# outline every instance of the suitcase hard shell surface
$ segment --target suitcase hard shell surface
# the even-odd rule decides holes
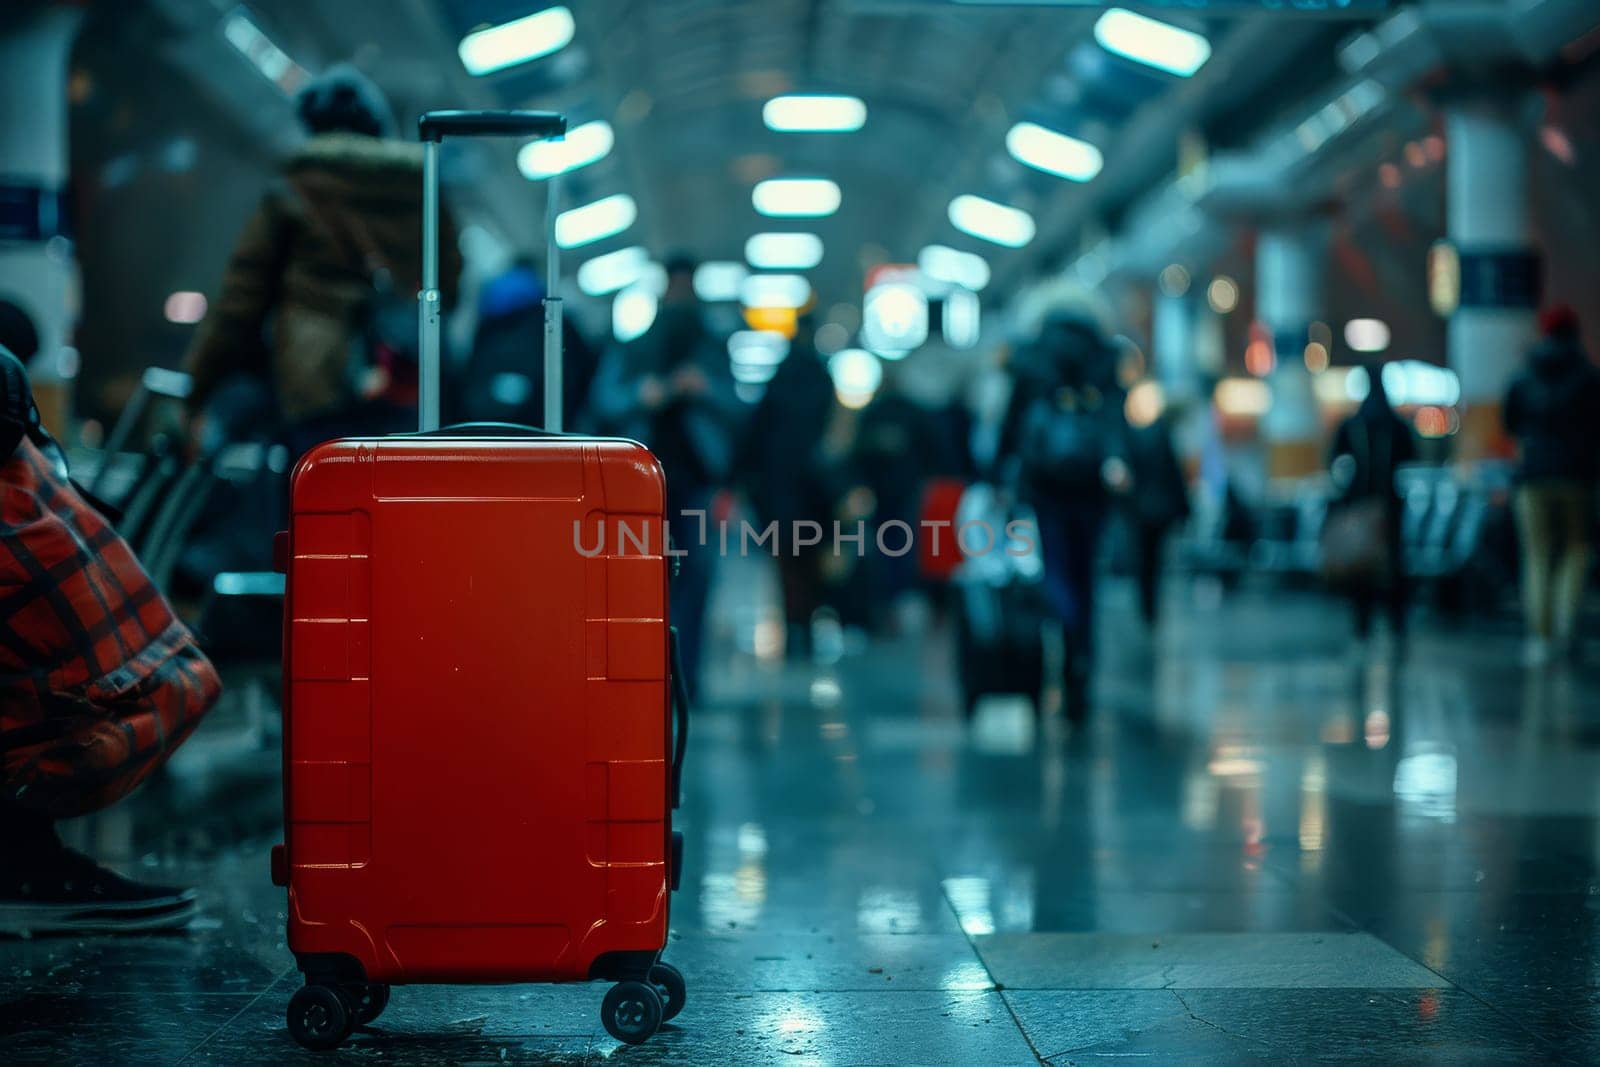
[[[293,474],[285,627],[285,851],[278,864],[289,888],[288,944],[301,961],[357,962],[371,983],[555,981],[610,977],[608,959],[654,959],[666,942],[671,871],[671,739],[663,475],[652,454],[634,442],[565,436],[509,438],[418,435],[328,442],[309,452]]]

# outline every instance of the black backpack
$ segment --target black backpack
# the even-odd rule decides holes
[[[1102,485],[1102,468],[1109,454],[1103,395],[1091,386],[1077,389],[1063,388],[1035,400],[1026,411],[1021,431],[1019,451],[1024,475],[1035,487],[1052,492],[1079,493],[1098,491]]]

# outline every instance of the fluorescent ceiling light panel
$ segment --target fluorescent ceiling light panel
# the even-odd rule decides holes
[[[773,331],[742,330],[734,333],[728,338],[728,347],[731,363],[735,365],[753,365],[774,366],[786,359],[790,349],[790,342],[783,334]]]
[[[757,184],[752,191],[752,203],[758,213],[771,217],[820,217],[830,215],[837,211],[842,200],[839,186],[831,180],[816,178],[767,179]]]
[[[801,308],[810,300],[812,292],[810,284],[803,276],[795,274],[753,274],[746,279],[741,288],[741,299],[746,307]]]
[[[744,264],[731,261],[708,261],[699,265],[695,272],[693,280],[694,290],[699,299],[708,303],[736,301],[740,298],[742,285],[750,273]]]
[[[572,41],[575,31],[575,24],[571,11],[563,6],[554,6],[513,21],[475,31],[462,39],[458,47],[458,53],[465,69],[472,75],[480,76],[537,59],[560,50]]]
[[[1097,42],[1108,51],[1138,63],[1182,77],[1192,76],[1211,56],[1211,48],[1207,39],[1199,34],[1122,8],[1110,8],[1096,21],[1093,32]]]
[[[935,243],[924,248],[918,256],[918,267],[924,275],[931,279],[961,286],[975,292],[979,291],[989,284],[991,272],[987,261],[977,254],[959,250]]]
[[[1103,158],[1101,151],[1093,144],[1030,122],[1022,122],[1013,126],[1006,136],[1006,149],[1018,161],[1041,171],[1078,182],[1088,182],[1102,170]]]
[[[919,346],[928,339],[929,309],[926,295],[915,285],[904,282],[888,282],[873,287],[864,297],[862,311],[861,340],[867,348],[889,358],[894,358]]]
[[[867,118],[866,104],[857,97],[840,95],[786,95],[769,99],[763,109],[763,120],[769,129],[779,132],[851,132],[861,129]]]
[[[648,252],[642,246],[634,246],[598,256],[583,263],[577,270],[577,284],[586,295],[597,296],[617,291],[639,281],[644,272],[650,265]]]
[[[616,194],[564,212],[557,216],[555,230],[557,244],[563,248],[580,247],[620,233],[629,228],[637,218],[637,208],[633,198],[625,194]]]
[[[971,194],[962,194],[951,201],[948,211],[949,220],[957,229],[974,237],[1012,248],[1019,248],[1030,242],[1035,234],[1035,221],[1027,212]]]
[[[612,310],[613,333],[617,342],[626,342],[636,339],[648,331],[656,317],[658,306],[657,296],[638,285],[623,290],[614,298]]]
[[[576,126],[568,131],[563,139],[534,141],[524,146],[518,153],[518,166],[523,175],[531,180],[540,180],[571,171],[601,160],[610,153],[614,145],[614,130],[605,120],[595,120]]]
[[[822,240],[816,234],[768,232],[755,234],[746,242],[745,251],[747,260],[753,268],[775,270],[805,270],[818,266],[825,251]]]
[[[1373,353],[1384,351],[1390,346],[1391,332],[1387,324],[1381,320],[1370,318],[1349,320],[1344,327],[1344,338],[1348,347],[1356,352]]]
[[[878,358],[864,349],[853,348],[838,351],[828,360],[828,369],[837,392],[845,396],[869,399],[881,383],[883,376],[882,364]]]

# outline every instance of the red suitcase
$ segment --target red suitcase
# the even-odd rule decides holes
[[[273,879],[288,888],[288,944],[307,980],[289,1001],[289,1031],[306,1047],[331,1048],[384,1009],[390,984],[616,980],[601,1006],[604,1025],[619,1041],[643,1042],[685,1002],[682,976],[661,958],[682,848],[671,821],[687,725],[667,615],[663,472],[638,443],[489,425],[390,437],[331,441],[310,450],[293,474],[291,528],[277,546],[285,570],[285,843],[273,851]],[[434,250],[437,140],[447,133],[549,133],[559,117],[529,113],[436,113],[424,118],[429,193],[425,242]],[[423,424],[437,418],[436,306],[431,271],[423,295]]]

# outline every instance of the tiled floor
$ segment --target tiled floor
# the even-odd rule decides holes
[[[1423,624],[1403,659],[1350,653],[1339,606],[1311,597],[1242,594],[1217,606],[1176,588],[1168,624],[1150,641],[1140,635],[1115,588],[1108,599],[1098,713],[1090,729],[1071,738],[1016,703],[990,702],[969,731],[958,721],[944,633],[875,645],[829,665],[786,668],[737,652],[720,659],[695,725],[683,822],[690,848],[668,955],[689,977],[686,1011],[644,1047],[618,1047],[597,1025],[601,986],[401,988],[383,1019],[322,1062],[407,1063],[1087,1063],[1135,1058],[1156,1062],[1585,1062],[1600,1054],[1600,670],[1522,671],[1513,633]],[[0,943],[0,1062],[310,1062],[286,1034],[282,1010],[298,979],[282,941],[282,894],[267,881],[265,846],[276,838],[275,758],[218,718],[168,784],[73,832],[105,856],[204,887],[206,916],[186,937]],[[740,645],[766,608],[723,603],[723,646]]]

